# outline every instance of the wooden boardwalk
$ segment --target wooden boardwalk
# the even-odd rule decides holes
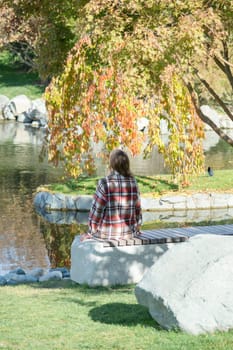
[[[131,239],[123,239],[119,240],[103,241],[104,247],[109,247],[124,246],[135,245],[158,244],[173,243],[177,243],[187,241],[191,237],[200,234],[230,235],[233,235],[233,224],[231,225],[226,225],[204,226],[187,227],[179,228],[158,229],[152,230],[144,230],[141,235]]]

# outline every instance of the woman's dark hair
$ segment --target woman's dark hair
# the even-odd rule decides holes
[[[132,174],[130,170],[130,164],[128,156],[126,153],[119,149],[115,149],[117,150],[113,150],[110,155],[110,167],[114,170],[115,170],[122,175],[126,177],[128,176],[132,176]]]

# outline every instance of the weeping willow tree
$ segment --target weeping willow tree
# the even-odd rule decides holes
[[[67,170],[72,176],[77,177],[84,171],[92,172],[93,168],[93,142],[97,143],[101,142],[106,145],[105,150],[110,151],[116,147],[126,147],[134,156],[144,150],[147,156],[155,145],[163,155],[166,163],[174,177],[186,185],[190,174],[199,174],[203,169],[204,160],[202,146],[202,140],[204,136],[202,120],[208,124],[228,143],[233,144],[232,140],[206,116],[201,112],[199,98],[201,89],[205,88],[212,97],[223,107],[229,118],[233,119],[231,112],[215,89],[206,80],[206,73],[213,64],[224,73],[229,83],[232,78],[230,56],[232,40],[231,24],[233,9],[232,1],[167,1],[93,0],[85,3],[79,8],[77,25],[78,41],[69,54],[62,74],[55,78],[47,89],[46,98],[49,111],[49,127],[50,131],[49,154],[50,160],[56,163],[63,159]],[[149,124],[146,140],[138,128],[137,123],[142,117],[148,119]],[[161,120],[166,122],[169,132],[168,142],[162,141]]]

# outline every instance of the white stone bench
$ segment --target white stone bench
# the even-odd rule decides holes
[[[90,286],[104,286],[123,285],[137,283],[140,281],[144,274],[155,262],[163,253],[173,246],[172,242],[181,242],[187,240],[187,237],[182,236],[178,237],[169,237],[145,239],[134,238],[129,240],[109,241],[100,241],[92,239],[80,243],[80,237],[76,235],[71,247],[71,279],[80,284],[86,284]]]
[[[173,247],[178,243],[186,241],[192,236],[209,234],[220,235],[233,235],[233,225],[217,225],[213,226],[201,226],[177,228],[150,230],[143,231],[137,238],[106,241],[88,240],[81,243],[78,235],[74,240],[71,249],[71,279],[76,282],[82,284],[86,284],[90,286],[100,286],[121,285],[134,283],[138,283],[146,272],[158,259],[162,255],[169,249]]]

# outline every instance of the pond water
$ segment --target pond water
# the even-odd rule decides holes
[[[22,124],[9,123],[0,123],[0,228],[0,274],[7,272],[19,266],[29,269],[36,266],[40,266],[46,268],[50,267],[50,261],[47,250],[43,233],[44,226],[40,218],[36,214],[32,205],[33,195],[37,187],[41,184],[57,181],[62,170],[56,169],[46,163],[40,163],[38,160],[42,142],[44,136],[42,132],[38,132],[38,130],[28,129]]]
[[[69,266],[69,258],[70,246],[74,236],[83,229],[76,225],[56,225],[47,222],[35,212],[33,205],[33,197],[38,186],[54,182],[58,182],[62,175],[62,169],[56,168],[44,161],[40,163],[39,156],[44,136],[43,130],[35,130],[24,125],[11,122],[5,123],[4,121],[0,126],[0,246],[0,275],[5,273],[19,266],[27,270],[36,267],[40,267],[47,268],[59,266]],[[215,169],[229,168],[233,168],[233,149],[223,142],[218,140],[213,132],[209,132],[205,148],[208,149],[208,142],[212,144],[207,153],[207,162],[212,165]],[[149,160],[145,160],[141,157],[132,160],[132,170],[137,174],[146,175],[163,173],[167,170],[164,169],[162,157],[155,152]],[[98,174],[101,175],[103,167],[99,166]]]

